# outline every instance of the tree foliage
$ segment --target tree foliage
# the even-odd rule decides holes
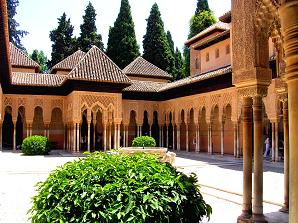
[[[122,0],[120,10],[117,18],[115,22],[113,27],[110,27],[108,40],[107,47],[107,55],[122,69],[126,67],[130,63],[140,55],[135,33],[134,24],[131,13],[131,8],[128,0]]]
[[[9,41],[11,42],[17,47],[23,51],[27,51],[26,50],[22,44],[21,42],[21,38],[22,38],[29,33],[28,32],[23,30],[20,30],[19,27],[20,26],[18,22],[16,21],[14,17],[17,13],[16,9],[19,4],[19,0],[7,0],[7,7],[8,19],[9,37]]]
[[[53,43],[52,46],[51,61],[49,62],[49,66],[52,66],[56,64],[70,55],[74,52],[75,40],[75,38],[73,38],[73,33],[74,27],[72,26],[69,17],[67,20],[67,16],[64,12],[63,15],[59,18],[58,19],[58,27],[50,32],[50,39]]]
[[[191,38],[197,34],[201,32],[216,22],[216,19],[212,11],[202,11],[202,12],[193,16],[190,21],[190,27],[189,38]]]
[[[185,75],[184,65],[184,61],[181,53],[179,49],[176,46],[175,57],[175,68],[174,79],[177,80],[187,77]]]
[[[102,41],[102,36],[99,34],[97,34],[97,28],[95,23],[96,21],[96,11],[90,1],[85,10],[85,14],[83,17],[83,23],[80,27],[81,31],[80,36],[77,41],[78,45],[78,49],[79,48],[83,51],[87,52],[94,45],[101,49],[102,50],[104,49],[104,45]]]
[[[143,47],[144,49],[143,58],[160,68],[170,73],[171,71],[171,61],[173,60],[169,44],[164,30],[164,26],[159,9],[157,4],[155,3],[152,7],[149,18],[147,20],[147,28],[146,33],[143,40]]]
[[[196,12],[195,10],[195,15],[197,15],[204,11],[210,11],[209,4],[208,5],[208,0],[198,0],[197,3]]]
[[[40,51],[39,51],[36,49],[35,49],[30,56],[31,60],[32,59],[40,65],[40,69],[42,73],[46,73],[47,69],[48,71],[48,65],[47,67],[48,60],[46,56],[42,50]]]
[[[190,22],[188,39],[189,39],[201,32],[216,22],[216,19],[213,13],[210,9],[209,7],[208,0],[198,0],[196,9],[195,14],[191,19]],[[184,51],[185,65],[185,71],[187,75],[187,77],[190,73],[190,50],[186,47],[184,47]]]

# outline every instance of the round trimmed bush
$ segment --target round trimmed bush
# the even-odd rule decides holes
[[[46,181],[38,184],[38,193],[33,199],[33,205],[29,212],[31,215],[32,222],[76,222],[85,223],[90,222],[113,223],[117,222],[142,223],[189,223],[200,222],[204,216],[209,217],[211,213],[211,207],[205,203],[197,185],[197,181],[195,175],[187,176],[168,164],[159,162],[159,158],[153,155],[139,153],[132,156],[123,154],[109,154],[96,152],[87,157],[68,163],[52,172]]]
[[[154,138],[149,136],[142,136],[134,138],[133,143],[132,141],[132,146],[135,147],[154,147],[156,146],[156,142]]]
[[[46,155],[49,153],[50,149],[50,144],[47,137],[35,135],[36,136],[31,136],[24,139],[21,146],[22,150],[22,152],[26,155]]]

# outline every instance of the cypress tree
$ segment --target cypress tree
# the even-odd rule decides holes
[[[175,57],[175,80],[177,80],[181,79],[185,77],[184,66],[184,62],[180,51],[176,46]]]
[[[50,32],[50,38],[53,43],[52,46],[52,51],[51,56],[52,60],[48,63],[50,67],[56,64],[67,57],[68,56],[72,54],[74,50],[73,47],[74,43],[74,39],[72,37],[74,28],[71,24],[70,19],[67,19],[65,13],[63,13],[63,15],[59,18],[58,19],[58,27]]]
[[[77,41],[78,45],[78,49],[79,48],[83,51],[87,52],[94,45],[101,49],[102,50],[104,49],[104,45],[102,41],[102,36],[99,34],[97,34],[97,28],[95,23],[96,21],[96,11],[90,1],[85,10],[85,14],[83,17],[83,23],[80,27],[81,31],[80,36]]]
[[[23,30],[19,30],[18,27],[19,27],[19,23],[15,20],[14,16],[17,14],[16,9],[19,4],[19,1],[17,0],[7,0],[7,5],[8,21],[9,37],[9,41],[11,42],[17,47],[23,51],[27,51],[26,50],[22,44],[21,42],[21,38],[22,38],[29,33],[28,32]]]
[[[146,33],[143,40],[143,45],[144,51],[143,58],[160,68],[170,73],[171,71],[171,64],[172,56],[168,41],[164,30],[164,26],[159,9],[157,4],[155,3],[152,7],[149,18],[147,20],[147,28]]]
[[[113,27],[110,27],[108,40],[107,47],[107,55],[122,69],[126,67],[130,63],[140,55],[135,33],[134,24],[131,13],[131,8],[128,0],[122,0],[120,10],[117,18],[115,22]]]
[[[168,42],[171,53],[170,69],[169,73],[170,71],[170,73],[175,76],[176,71],[175,64],[175,49],[174,42],[172,38],[172,36],[169,30],[166,34]]]
[[[197,5],[196,12],[195,10],[195,15],[197,15],[203,11],[210,11],[209,4],[208,5],[208,0],[198,0]]]

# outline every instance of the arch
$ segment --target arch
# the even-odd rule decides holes
[[[12,119],[12,107],[10,106],[6,106],[4,112],[5,112],[4,117],[4,119],[2,127],[2,147],[3,149],[7,149],[11,150],[13,145],[13,135],[14,127]]]
[[[143,114],[144,114],[143,117],[142,133],[142,135],[149,136],[150,134],[150,129],[148,117],[148,112],[145,110]]]
[[[159,112],[155,111],[153,113],[153,122],[151,128],[151,136],[155,139],[157,146],[159,143],[159,137],[160,139],[159,132],[159,126],[158,117],[158,113]]]
[[[221,153],[221,131],[220,114],[219,107],[216,103],[216,105],[214,105],[212,110],[211,117],[212,135],[212,151],[215,153]]]
[[[187,144],[186,139],[186,113],[183,108],[180,113],[180,121],[181,119],[180,126],[180,149],[182,150],[186,150],[186,142]]]
[[[35,135],[43,135],[44,133],[44,126],[43,115],[43,111],[42,107],[38,106],[34,108],[34,114],[32,126],[32,134]]]
[[[233,155],[234,153],[234,132],[232,119],[232,107],[230,104],[226,104],[228,105],[225,105],[224,110],[223,117],[224,115],[224,153],[227,154]]]
[[[188,127],[189,136],[188,137],[189,141],[188,139],[189,145],[189,151],[196,151],[196,130],[195,119],[195,115],[194,108],[191,108],[190,111]]]
[[[26,118],[25,117],[25,108],[24,106],[20,106],[18,109],[18,112],[16,126],[16,148],[19,149],[25,136],[26,135],[24,130],[25,130],[26,123],[25,122]]]
[[[200,146],[200,151],[204,152],[208,152],[208,126],[206,118],[206,112],[207,112],[205,107],[204,105],[201,109],[200,114],[199,124],[200,128],[200,142],[199,140]]]
[[[51,119],[49,131],[49,139],[53,146],[57,149],[63,149],[64,145],[64,132],[63,115],[62,110],[58,107],[56,107],[52,109],[51,115]]]
[[[130,112],[130,116],[128,130],[128,145],[130,146],[132,144],[132,140],[137,136],[137,131],[136,114],[137,114],[135,110],[131,110]]]

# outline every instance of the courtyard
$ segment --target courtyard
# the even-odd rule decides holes
[[[208,155],[204,153],[190,153],[177,151],[177,157],[174,165],[180,170],[187,174],[193,172],[197,174],[201,187],[201,191],[207,203],[211,205],[213,209],[213,213],[209,222],[213,223],[226,222],[234,222],[241,211],[242,197],[242,159],[236,159],[232,156]],[[50,172],[58,166],[78,158],[70,153],[63,151],[54,151],[48,156],[40,156],[30,157],[24,156],[20,153],[4,152],[0,152],[0,176],[1,180],[0,187],[0,223],[12,223],[27,222],[28,220],[26,213],[31,206],[30,199],[35,193],[34,186],[37,182],[45,180]],[[272,163],[269,161],[264,161],[264,213],[269,223],[283,223],[288,222],[288,215],[278,211],[283,206],[283,163]],[[208,222],[207,218],[204,222]]]

